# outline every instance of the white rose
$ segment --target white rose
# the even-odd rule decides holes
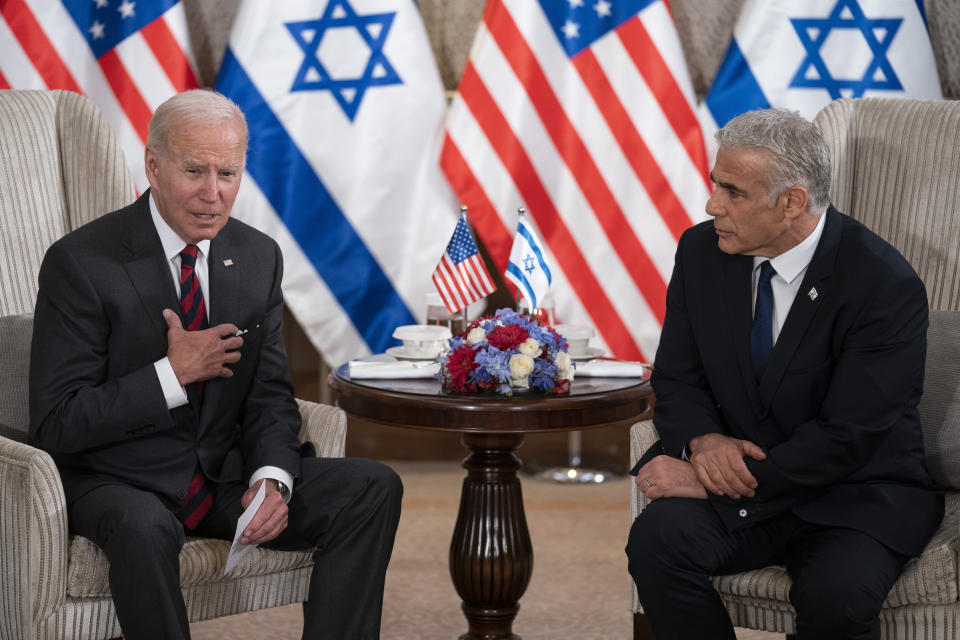
[[[558,371],[558,375],[561,380],[566,380],[573,381],[575,369],[572,364],[572,361],[568,353],[560,351],[557,355],[555,361]]]
[[[531,358],[537,358],[541,353],[541,348],[539,342],[532,337],[527,339],[519,345],[519,349],[520,353]]]
[[[467,336],[466,341],[469,345],[473,345],[482,342],[486,339],[486,333],[483,329],[479,327],[475,327],[469,331]]]
[[[529,356],[522,354],[515,354],[511,356],[510,361],[511,386],[519,388],[529,388],[529,376],[534,367],[534,359]]]

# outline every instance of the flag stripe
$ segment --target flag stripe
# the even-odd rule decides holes
[[[710,184],[706,155],[701,128],[692,107],[680,88],[642,21],[636,18],[625,23],[617,30],[617,34],[633,61],[637,70],[643,77],[660,104],[676,135],[683,145],[688,155],[698,170],[708,188]]]
[[[228,47],[217,82],[218,89],[240,105],[249,120],[251,137],[247,170],[303,249],[343,309],[348,314],[372,351],[381,352],[394,343],[390,335],[396,326],[416,323],[415,318],[319,178],[233,54]],[[366,285],[362,290],[355,285],[358,280]],[[291,183],[296,189],[287,188]]]
[[[735,38],[731,42],[714,82],[714,87],[723,87],[723,90],[711,90],[704,99],[717,124],[721,127],[738,114],[750,110],[770,108],[770,104],[751,70]]]
[[[543,234],[545,241],[559,261],[573,288],[597,326],[602,328],[605,341],[627,357],[629,353],[636,357],[640,353],[628,330],[611,303],[553,204],[523,147],[484,85],[471,61],[467,62],[459,87],[460,95],[493,146],[504,165],[509,168],[517,187]]]
[[[629,228],[629,223],[576,130],[570,121],[529,46],[509,14],[502,8],[494,11],[488,10],[484,19],[490,33],[525,88],[528,96],[561,156],[576,179],[612,245],[658,321],[662,323],[665,310],[665,298],[666,288],[646,250],[636,237],[623,231]],[[496,9],[502,0],[492,0],[489,6]],[[537,210],[531,205],[531,211],[537,220]]]
[[[185,52],[175,38],[166,21],[162,17],[155,20],[144,28],[140,32],[177,92],[181,92],[199,87]]]
[[[1,70],[0,73],[0,89],[9,89],[10,85],[6,78],[3,74]]]
[[[497,214],[494,206],[460,151],[448,133],[444,138],[441,161],[449,169],[452,185],[470,211],[472,224],[484,241],[486,248],[498,269],[504,268],[509,256],[511,241],[509,231]]]
[[[0,11],[8,25],[43,80],[47,87],[69,90],[82,93],[74,78],[29,7],[24,0],[8,0],[0,5]]]
[[[675,240],[691,225],[692,221],[639,133],[634,127],[616,92],[591,51],[587,49],[574,58],[573,63],[610,127],[632,168],[669,229]]]
[[[152,110],[141,94],[135,82],[114,49],[107,52],[99,58],[99,63],[105,77],[131,123],[144,144],[147,138],[149,121],[152,114]]]

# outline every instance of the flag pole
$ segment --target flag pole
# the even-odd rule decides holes
[[[519,313],[520,309],[521,292],[518,286],[515,303],[516,309]],[[526,209],[521,205],[518,209],[518,231],[519,229],[519,220],[523,218],[526,214]],[[529,312],[533,315],[533,309]]]

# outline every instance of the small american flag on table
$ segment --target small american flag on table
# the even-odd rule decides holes
[[[448,311],[454,313],[493,292],[495,287],[479,253],[478,247],[467,224],[464,207],[449,243],[433,274],[433,281]]]

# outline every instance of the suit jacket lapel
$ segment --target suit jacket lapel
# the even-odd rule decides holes
[[[736,359],[741,376],[752,406],[757,407],[760,402],[751,357],[750,336],[752,321],[751,292],[752,258],[737,255],[726,259],[721,294],[725,302],[730,335],[732,339]]]
[[[841,231],[840,214],[831,206],[825,214],[827,217],[821,238],[772,352],[770,361],[760,381],[761,410],[763,415],[767,413],[777,388],[818,309],[830,291],[831,279],[835,266]],[[815,295],[810,294],[812,290],[816,291]]]
[[[179,313],[179,301],[171,277],[170,269],[166,263],[161,243],[151,218],[148,202],[149,188],[133,205],[125,217],[122,242],[128,253],[123,260],[124,267],[139,298],[149,322],[155,327],[158,339],[166,343],[167,326],[162,314],[162,309],[169,308]]]
[[[208,269],[209,295],[211,300],[209,322],[211,327],[236,320],[240,316],[241,302],[242,262],[237,258],[234,245],[230,241],[230,232],[225,227],[210,244],[210,254],[208,258]],[[204,390],[204,399],[201,414],[201,425],[207,426],[211,423],[226,380],[222,378],[215,378],[207,383]]]

